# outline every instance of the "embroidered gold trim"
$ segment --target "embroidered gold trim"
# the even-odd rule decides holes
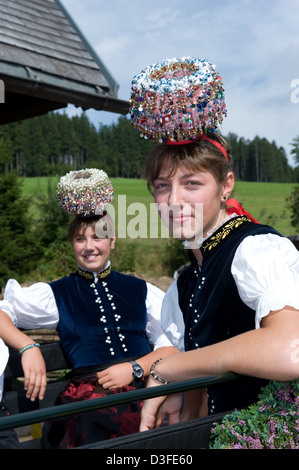
[[[202,246],[202,248],[203,252],[210,251],[222,242],[233,230],[237,228],[245,222],[252,222],[248,217],[240,216],[241,217],[237,217],[230,220],[226,223],[214,234],[206,240]]]
[[[86,279],[92,279],[93,281],[94,277],[93,274],[89,272],[82,270],[79,266],[77,270],[77,271],[79,275],[85,278]],[[106,277],[110,274],[111,270],[111,264],[108,268],[98,274],[98,279],[101,279]]]

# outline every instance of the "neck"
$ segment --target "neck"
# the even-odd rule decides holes
[[[226,206],[221,208],[217,217],[210,223],[209,227],[205,227],[205,230],[203,234],[203,238],[207,238],[209,235],[211,233],[220,226],[221,226],[223,222],[228,216]]]
[[[203,234],[203,240],[207,238],[219,227],[220,227],[225,220],[228,216],[228,214],[226,210],[226,207],[222,207],[224,208],[221,208],[219,213],[217,217],[214,222],[210,224],[209,228],[206,228],[206,229]],[[203,256],[201,251],[200,246],[197,248],[192,248],[192,251],[200,266],[202,265]]]
[[[201,251],[199,247],[198,249],[192,249],[192,253],[193,253],[200,267],[201,265],[202,267],[203,256]]]
[[[105,278],[106,277],[110,274],[111,270],[111,266],[110,261],[108,261],[105,267],[96,272],[94,271],[87,271],[79,266],[78,264],[78,272],[81,276],[86,278],[89,279],[93,279],[96,281],[101,278]]]

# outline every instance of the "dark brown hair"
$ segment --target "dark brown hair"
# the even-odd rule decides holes
[[[153,193],[153,185],[155,180],[159,175],[163,167],[169,170],[169,176],[172,176],[180,165],[192,171],[200,171],[204,170],[209,171],[213,174],[218,185],[224,182],[229,171],[232,171],[232,159],[229,146],[225,139],[216,133],[206,134],[211,139],[221,144],[227,153],[228,161],[226,159],[222,151],[211,142],[201,139],[192,143],[177,145],[170,145],[163,143],[152,148],[147,157],[144,169],[144,178],[146,179],[149,191]]]
[[[97,215],[86,217],[87,216],[76,215],[70,224],[68,232],[69,239],[72,243],[75,236],[83,230],[84,231],[89,227],[93,227],[98,235],[99,230],[103,234],[108,234],[108,223],[112,227],[114,233],[114,224],[111,217],[109,213],[105,213],[101,215]]]

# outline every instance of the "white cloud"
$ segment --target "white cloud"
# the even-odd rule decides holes
[[[131,79],[146,66],[170,57],[195,56],[204,57],[216,65],[224,80],[228,110],[228,117],[223,124],[223,132],[233,132],[246,138],[252,138],[256,135],[275,141],[289,153],[291,140],[299,134],[298,116],[299,112],[299,105],[291,102],[291,81],[299,77],[299,66],[298,62],[299,40],[298,28],[299,0],[179,0],[142,2],[141,0],[100,0],[60,0],[120,86],[119,95],[120,99],[128,99]],[[111,113],[90,111],[89,114],[94,122],[107,122],[118,119]]]

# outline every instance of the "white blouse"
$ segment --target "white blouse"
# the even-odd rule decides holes
[[[7,346],[6,346],[2,340],[1,338],[0,341],[0,401],[2,400],[3,390],[4,375],[4,371],[6,367],[8,360],[9,354]]]
[[[281,309],[287,305],[299,310],[299,252],[290,240],[274,234],[263,234],[246,237],[239,246],[232,262],[231,271],[241,298],[246,305],[255,311],[255,320],[256,328],[260,327],[261,320],[272,311]],[[180,350],[184,351],[184,325],[183,316],[178,303],[178,296],[177,281],[175,280],[169,288],[164,298],[162,306],[162,327],[172,344]]]
[[[4,298],[0,303],[0,309],[4,311],[11,319],[14,325],[27,330],[40,328],[55,329],[59,321],[59,314],[53,292],[49,284],[43,282],[39,282],[27,287],[22,287],[15,279],[10,279],[7,283],[4,292]],[[149,341],[154,345],[154,349],[161,347],[172,345],[163,332],[161,328],[160,318],[162,301],[165,293],[154,285],[147,283],[147,295],[146,299],[147,317],[146,333]]]

